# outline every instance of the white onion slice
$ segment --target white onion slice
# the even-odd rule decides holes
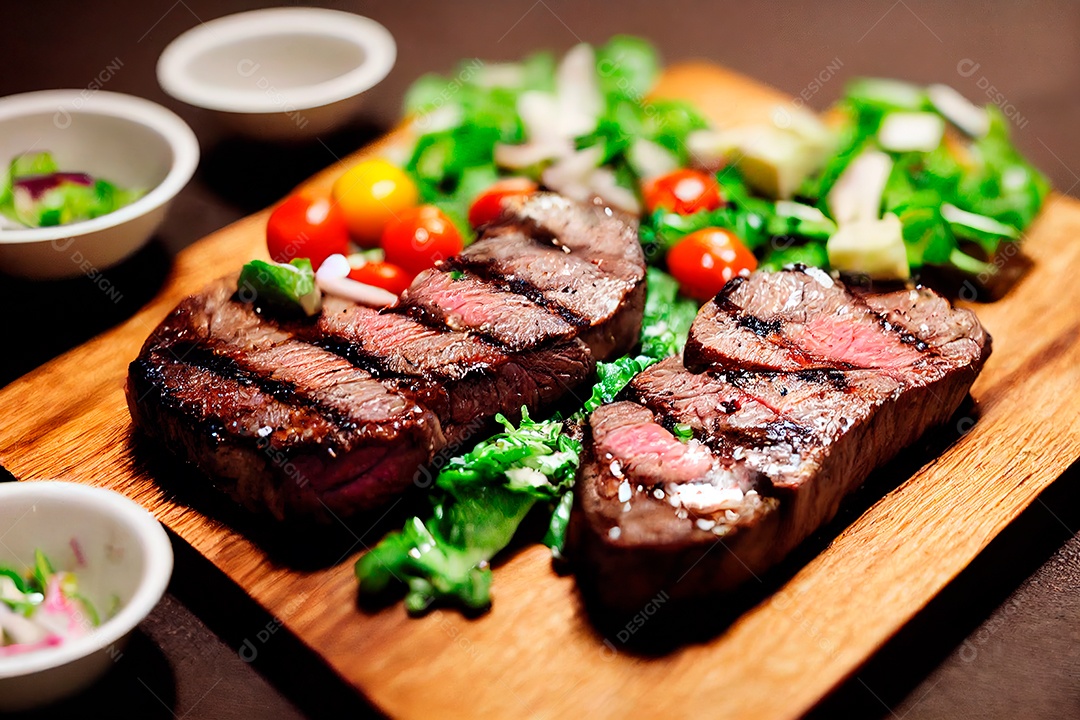
[[[643,138],[639,138],[634,141],[629,150],[628,159],[632,167],[639,177],[645,180],[667,174],[678,168],[678,158],[664,147],[652,141]]]
[[[629,189],[618,184],[614,172],[608,168],[602,167],[593,171],[589,179],[589,187],[595,195],[601,198],[608,206],[636,216],[641,214],[642,208],[636,195]]]
[[[837,180],[827,198],[828,206],[835,221],[841,226],[852,222],[877,220],[880,216],[881,201],[885,185],[891,172],[893,163],[891,158],[886,154],[877,150],[867,149],[851,162]]]
[[[895,152],[929,152],[935,150],[940,144],[945,130],[945,122],[938,114],[929,112],[894,112],[886,115],[878,132],[878,141],[883,148]]]
[[[347,258],[339,253],[328,257],[321,265],[316,273],[316,283],[323,292],[361,304],[373,307],[384,307],[394,304],[398,297],[384,289],[356,281],[347,277],[352,268]]]
[[[574,200],[583,202],[588,200],[593,193],[590,180],[592,174],[602,161],[604,148],[598,144],[570,154],[545,169],[542,175],[544,185]]]
[[[556,83],[558,102],[558,119],[561,136],[573,138],[590,133],[595,129],[602,107],[602,99],[597,82],[595,57],[592,47],[583,42],[567,52],[557,70]]]
[[[573,145],[571,141],[563,138],[545,137],[528,143],[517,145],[498,144],[495,146],[494,157],[496,164],[501,167],[517,170],[530,168],[545,162],[565,156],[573,151]]]
[[[989,130],[990,121],[989,116],[985,109],[974,104],[952,87],[942,84],[936,84],[928,87],[927,92],[929,98],[934,107],[946,118],[962,131],[972,137],[984,137]]]

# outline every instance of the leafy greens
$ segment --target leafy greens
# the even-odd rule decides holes
[[[550,516],[545,542],[557,556],[561,550],[572,503],[572,489],[581,449],[574,426],[599,404],[612,400],[638,372],[666,357],[680,352],[698,307],[693,301],[678,296],[678,283],[664,272],[650,267],[640,354],[598,365],[598,381],[581,411],[565,421],[555,418],[539,421],[532,419],[525,407],[518,427],[501,415],[496,416],[504,431],[476,445],[469,453],[451,459],[437,476],[431,493],[432,515],[428,518],[411,517],[400,531],[391,533],[357,562],[355,569],[362,594],[379,594],[398,582],[407,586],[405,606],[411,614],[425,613],[435,601],[454,603],[474,612],[490,605],[491,560],[510,543],[525,517],[536,507],[542,507]]]

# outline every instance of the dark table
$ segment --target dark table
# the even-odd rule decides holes
[[[307,146],[283,147],[224,138],[207,114],[167,98],[156,84],[154,62],[169,40],[201,21],[262,5],[240,0],[122,0],[105,4],[38,0],[5,6],[4,70],[0,75],[0,95],[47,88],[91,86],[148,97],[175,110],[195,128],[204,152],[199,172],[180,196],[154,244],[107,275],[122,299],[109,301],[85,279],[41,284],[4,279],[0,293],[9,334],[0,361],[1,385],[128,317],[154,294],[175,252],[213,230],[277,200],[307,176],[376,136],[395,121],[407,83],[425,71],[448,71],[461,58],[512,60],[539,48],[564,50],[579,40],[598,42],[619,31],[653,38],[668,62],[703,57],[749,74],[823,109],[838,96],[847,77],[879,75],[950,84],[976,101],[997,103],[1012,118],[1016,143],[1068,194],[1080,183],[1080,144],[1074,137],[1080,121],[1080,5],[1063,0],[1016,4],[967,0],[940,5],[918,0],[817,3],[622,2],[606,4],[547,0],[420,2],[392,0],[329,4],[372,17],[389,27],[399,45],[398,63],[387,80],[371,92],[364,115],[347,129]],[[1075,464],[903,630],[813,713],[821,717],[957,718],[962,717],[1055,718],[1080,716],[1080,511]],[[284,629],[273,633],[273,652],[241,653],[246,641],[276,623],[188,546],[176,540],[177,568],[166,599],[136,633],[127,652],[103,682],[73,701],[27,717],[282,718],[376,714]],[[1048,422],[1078,423],[1077,418],[1047,418]]]

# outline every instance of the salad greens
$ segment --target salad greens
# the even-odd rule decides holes
[[[535,508],[541,508],[550,517],[544,541],[557,556],[561,550],[572,501],[571,490],[578,466],[581,447],[575,426],[584,421],[585,413],[612,399],[640,370],[681,350],[697,308],[694,302],[677,296],[678,283],[661,271],[650,268],[640,355],[599,364],[599,379],[583,409],[564,421],[557,417],[540,421],[532,419],[525,407],[517,428],[503,416],[496,416],[504,431],[476,445],[469,453],[451,459],[436,477],[430,497],[433,512],[429,518],[410,517],[401,531],[392,533],[357,561],[355,569],[362,594],[379,594],[395,583],[407,585],[406,607],[412,614],[425,612],[435,601],[451,602],[470,610],[484,609],[490,604],[491,559],[511,542],[523,520]]]
[[[952,89],[937,85],[925,88],[896,81],[865,79],[851,83],[838,107],[843,120],[838,130],[839,146],[820,173],[806,182],[799,192],[828,214],[830,197],[843,175],[859,157],[870,151],[885,152],[891,163],[877,211],[898,216],[902,229],[902,240],[909,266],[916,270],[928,265],[949,266],[971,275],[985,271],[1004,243],[1015,242],[1034,219],[1050,190],[1046,177],[1025,160],[1011,142],[1007,120],[995,106],[975,107]],[[946,120],[961,132],[946,131]]]
[[[23,154],[14,158],[0,177],[0,214],[11,221],[30,228],[62,225],[92,219],[112,212],[133,202],[143,195],[142,191],[123,189],[106,180],[75,172],[61,172],[51,152]]]
[[[980,109],[946,86],[921,87],[893,80],[862,79],[851,82],[835,111],[841,122],[831,130],[832,147],[817,170],[806,175],[791,199],[765,200],[745,173],[735,141],[721,132],[694,133],[689,140],[713,162],[737,161],[718,170],[717,178],[729,205],[684,216],[660,209],[644,220],[643,239],[665,251],[689,233],[709,226],[729,229],[756,254],[762,269],[774,270],[794,262],[883,279],[904,279],[928,266],[946,267],[974,277],[994,270],[991,264],[1004,243],[1016,242],[1040,210],[1050,187],[1045,177],[1021,156],[1010,140],[1007,120],[993,105]],[[768,132],[755,135],[763,145],[776,140]]]
[[[692,233],[709,228],[727,229],[756,256],[759,269],[774,270],[797,263],[885,279],[901,279],[930,266],[947,267],[975,277],[987,270],[1004,243],[1017,242],[1038,213],[1050,188],[1045,177],[1022,157],[1010,141],[1007,121],[995,107],[977,108],[950,88],[871,79],[852,81],[838,106],[839,125],[829,128],[808,113],[784,110],[772,125],[715,131],[690,104],[648,98],[659,73],[658,55],[645,40],[619,35],[598,48],[579,44],[558,61],[551,53],[537,53],[518,63],[486,64],[474,59],[461,64],[451,79],[428,74],[414,83],[404,103],[417,137],[403,166],[417,184],[422,202],[437,204],[470,237],[466,220],[471,202],[502,176],[524,176],[576,200],[601,197],[607,205],[641,217],[640,237],[650,264],[662,266],[666,252]],[[532,419],[524,407],[518,426],[499,415],[503,430],[442,467],[433,486],[430,517],[414,517],[357,561],[361,594],[378,593],[397,583],[407,586],[407,610],[419,614],[438,601],[477,611],[490,604],[491,560],[512,541],[527,516],[541,511],[549,520],[544,542],[559,556],[573,500],[571,488],[580,457],[580,427],[589,411],[614,399],[641,370],[681,351],[698,304],[680,295],[677,279],[651,266],[639,353],[599,364],[591,394],[570,418]],[[653,202],[643,211],[643,182],[692,164],[714,173],[723,203],[683,215]],[[263,291],[299,303],[290,269],[273,273]],[[675,436],[687,441],[690,428],[675,426]]]
[[[451,79],[429,74],[416,81],[406,96],[405,109],[418,135],[404,168],[418,183],[422,201],[436,204],[470,234],[465,218],[472,200],[502,175],[526,175],[579,200],[599,193],[621,209],[640,213],[640,181],[646,176],[675,169],[687,161],[686,138],[691,131],[705,127],[705,120],[687,104],[671,101],[651,101],[644,98],[660,72],[656,52],[642,39],[618,35],[594,51],[588,44],[573,48],[558,65],[551,53],[538,53],[514,64],[485,64],[475,60],[463,62]]]
[[[0,564],[0,657],[56,646],[67,640],[81,636],[100,624],[100,617],[94,606],[79,590],[76,576],[69,572],[57,572],[51,562],[41,551],[36,550],[33,567],[22,571]]]

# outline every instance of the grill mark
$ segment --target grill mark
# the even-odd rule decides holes
[[[783,326],[781,320],[766,321],[754,316],[746,314],[740,314],[737,318],[737,323],[742,327],[750,330],[760,337],[766,338],[771,335],[779,333]]]
[[[426,384],[435,382],[448,383],[455,383],[477,378],[492,376],[496,373],[491,366],[483,363],[477,364],[456,363],[456,367],[463,369],[458,377],[437,372],[427,373],[419,369],[414,372],[398,371],[390,369],[384,356],[366,350],[359,344],[338,336],[327,335],[320,339],[312,341],[312,344],[347,360],[356,367],[369,373],[378,379],[405,380]],[[502,361],[516,361],[516,353],[510,356],[504,355]],[[492,350],[502,349],[493,345]]]
[[[558,306],[554,307],[542,297],[538,299],[511,286],[511,283],[480,276],[474,272],[475,279],[499,293],[513,293],[522,297],[545,312],[560,318],[575,327],[588,326],[588,321]],[[489,332],[480,329],[471,328],[463,331],[484,341],[508,355],[531,350],[542,350],[551,348],[570,339],[566,337],[549,336],[530,344],[513,344],[502,341]],[[445,321],[434,313],[410,300],[405,305],[391,308],[387,312],[402,314],[415,320],[430,328],[437,330],[454,331]],[[451,267],[456,257],[444,262],[444,266]],[[529,285],[525,281],[517,280],[521,285]],[[573,314],[576,320],[566,316]]]
[[[456,256],[445,262],[448,267],[471,272],[484,281],[520,295],[550,312],[557,315],[570,324],[579,328],[589,327],[592,323],[589,319],[554,301],[545,296],[543,291],[528,281],[515,275],[507,275],[497,270],[493,261],[487,260],[473,260],[467,257]]]
[[[693,436],[707,445],[714,453],[724,458],[731,458],[736,448],[741,447],[756,450],[761,450],[785,444],[800,451],[810,446],[820,444],[812,430],[791,420],[782,412],[749,393],[733,381],[729,373],[709,373],[708,374],[729,385],[744,397],[756,401],[776,413],[779,419],[757,426],[717,428],[715,423],[705,422],[701,432],[695,432]],[[659,424],[672,433],[675,425],[682,422],[672,411],[663,400],[662,394],[644,394],[631,382],[618,399],[627,399],[638,403],[651,411]],[[727,414],[731,414],[741,408],[736,407],[729,411],[722,407]]]
[[[355,431],[361,427],[353,418],[339,410],[314,398],[291,382],[273,379],[264,375],[244,368],[233,359],[200,345],[190,345],[185,352],[184,361],[191,365],[214,373],[221,377],[246,385],[253,385],[266,394],[284,404],[294,407],[302,407],[315,411],[342,431],[349,432]]]
[[[887,317],[871,308],[862,295],[850,293],[854,303],[863,308],[877,319],[879,325],[886,334],[898,337],[901,342],[912,347],[920,352],[940,357],[940,352],[921,339],[897,325],[889,321]]]
[[[203,415],[196,416],[191,413],[187,403],[178,397],[180,390],[165,382],[165,372],[160,360],[154,363],[154,355],[136,359],[129,368],[137,384],[143,384],[150,387],[138,388],[140,397],[144,398],[152,389],[156,389],[158,401],[163,408],[184,417],[216,446],[226,443],[243,448],[253,448],[258,451],[269,450],[270,446],[263,444],[268,441],[254,434],[230,433],[221,419]],[[225,380],[234,382],[243,387],[253,387],[267,395],[257,384],[244,377],[230,377],[193,363],[177,360],[178,364],[212,373]],[[280,453],[280,457],[290,459],[301,454],[314,443],[308,442],[299,442],[273,447],[272,453]],[[342,449],[341,438],[335,438],[334,433],[348,432],[316,410],[316,416],[330,425],[330,433],[324,436],[331,444],[322,446]],[[295,410],[306,409],[315,410],[302,405],[283,404]],[[281,402],[279,398],[270,396]]]
[[[829,363],[845,369],[857,369],[852,364],[830,358],[819,357],[806,351],[781,334],[784,324],[782,320],[778,319],[768,321],[746,313],[729,298],[730,294],[746,279],[738,276],[727,283],[714,300],[719,310],[727,315],[739,326],[750,331],[767,342],[784,350],[793,358],[805,365]]]
[[[877,367],[862,368],[853,364],[831,358],[817,356],[807,352],[780,334],[784,324],[781,319],[767,320],[746,313],[730,299],[731,294],[747,279],[741,276],[737,276],[728,282],[720,292],[715,296],[714,301],[720,310],[726,313],[740,326],[778,346],[805,363],[831,364],[840,369],[882,369]],[[852,293],[848,293],[853,303],[863,308],[871,315],[886,334],[899,338],[901,342],[923,353],[939,356],[940,352],[916,336],[892,323],[882,314],[877,312],[867,304],[862,296]],[[797,263],[791,270],[805,273],[806,267]]]

